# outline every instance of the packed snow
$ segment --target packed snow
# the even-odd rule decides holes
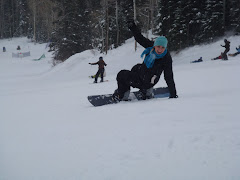
[[[101,54],[95,50],[90,50],[74,55],[63,63],[53,66],[51,62],[52,56],[45,44],[34,44],[26,38],[17,38],[0,40],[0,162],[0,180],[240,180],[240,117],[239,112],[240,90],[240,56],[230,57],[228,61],[218,60],[214,61],[210,59],[218,56],[223,50],[224,38],[210,44],[196,46],[186,49],[178,53],[172,52],[174,76],[179,99],[173,99],[165,98],[134,102],[121,102],[117,104],[98,107],[93,107],[87,100],[87,95],[92,95],[112,93],[117,87],[116,76],[121,69],[130,69],[134,65],[142,62],[140,55],[143,49],[140,45],[134,51],[134,38],[129,39],[124,45],[105,54]],[[101,55],[107,64],[106,71],[108,82],[93,84],[93,80],[88,77],[96,73],[98,67],[89,65],[88,62],[96,62]],[[240,45],[240,36],[226,37],[231,43],[230,53],[236,52],[235,48]],[[31,56],[22,58],[12,58],[12,53],[23,52],[30,51]],[[166,84],[163,77],[155,87],[164,87]],[[194,64],[189,62],[199,58],[203,57],[203,62]],[[46,58],[33,62],[45,53]],[[7,52],[2,52],[2,47],[6,47]],[[15,50],[19,44],[21,51]]]

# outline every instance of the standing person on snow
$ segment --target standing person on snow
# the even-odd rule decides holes
[[[128,21],[128,26],[132,33],[136,41],[145,48],[146,48],[141,55],[141,57],[145,56],[143,63],[135,65],[131,70],[132,71],[126,70],[121,70],[117,75],[118,90],[117,88],[113,95],[113,99],[116,103],[122,100],[127,100],[130,92],[130,87],[139,88],[140,93],[143,100],[153,98],[153,86],[159,81],[161,73],[164,72],[164,77],[169,89],[170,93],[170,98],[179,98],[176,91],[172,68],[172,59],[170,54],[166,47],[168,42],[166,37],[162,36],[158,37],[154,42],[144,37],[139,30],[133,20]]]
[[[226,39],[224,39],[225,45],[224,46],[222,45],[220,46],[225,47],[225,51],[223,53],[223,58],[222,56],[223,60],[228,60],[227,53],[228,51],[229,53],[230,47],[230,42]]]
[[[95,76],[95,80],[94,83],[97,83],[97,78],[98,80],[99,75],[101,75],[101,81],[99,82],[103,82],[103,77],[105,69],[105,68],[103,67],[108,65],[104,62],[103,57],[99,57],[99,61],[95,63],[88,63],[91,65],[98,65],[99,67],[99,68]]]

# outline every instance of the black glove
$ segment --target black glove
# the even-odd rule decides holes
[[[89,63],[90,65],[92,64],[90,63]]]
[[[169,99],[174,98],[178,98],[178,95],[171,95],[169,98]]]

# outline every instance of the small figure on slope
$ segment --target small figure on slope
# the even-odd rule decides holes
[[[158,37],[155,41],[151,41],[143,36],[133,20],[128,21],[128,26],[132,33],[136,41],[145,48],[145,49],[141,55],[142,59],[144,57],[143,63],[135,65],[131,70],[122,70],[117,74],[117,78],[118,87],[115,91],[113,95],[113,99],[116,103],[122,100],[127,100],[130,92],[130,87],[138,88],[141,93],[142,99],[148,99],[153,97],[153,86],[159,81],[161,73],[164,72],[164,77],[169,89],[170,93],[170,98],[178,98],[176,90],[173,76],[172,65],[172,58],[167,48],[167,44],[168,42],[166,37],[162,36]]]
[[[94,83],[97,83],[97,80],[100,74],[101,77],[101,81],[99,82],[103,82],[103,79],[105,68],[103,67],[108,65],[104,62],[103,57],[99,57],[99,61],[94,63],[88,63],[91,65],[98,65],[99,67],[97,72],[95,76],[95,80]]]
[[[221,55],[220,55],[216,57],[211,59],[212,60],[216,60],[224,58],[223,57],[223,53],[221,51]]]
[[[228,54],[228,55],[233,57],[239,54],[240,54],[240,44],[238,48],[236,47],[237,52],[232,54]]]
[[[198,60],[191,61],[191,63],[203,62],[201,61],[203,61],[201,56]]]
[[[224,60],[228,60],[227,53],[228,51],[229,53],[230,47],[230,42],[226,39],[224,39],[225,45],[224,46],[222,45],[220,46],[225,47],[225,50],[222,55],[222,59]]]

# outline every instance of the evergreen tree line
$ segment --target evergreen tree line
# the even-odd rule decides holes
[[[8,38],[26,36],[37,42],[51,42],[50,48],[55,54],[54,59],[58,61],[64,61],[73,54],[81,52],[85,50],[94,48],[106,53],[110,49],[115,48],[124,43],[124,41],[132,36],[127,27],[127,21],[132,18],[146,35],[151,31],[154,35],[164,35],[169,39],[169,50],[180,50],[186,47],[206,42],[212,41],[230,31],[236,33],[240,33],[240,0],[183,0],[179,1],[169,0],[0,0],[0,38]]]

